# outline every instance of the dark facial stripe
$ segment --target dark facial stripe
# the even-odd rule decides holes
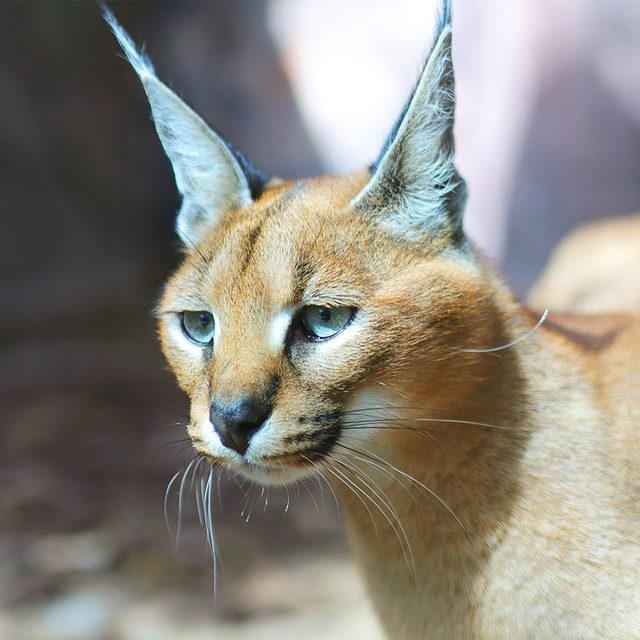
[[[301,447],[290,453],[300,455],[304,455],[313,460],[318,460],[329,453],[339,438],[341,427],[339,420],[335,420],[331,423],[327,423],[322,429],[316,429],[312,431],[288,436],[285,440],[288,445],[297,445]]]
[[[249,265],[254,252],[255,246],[259,238],[262,231],[265,220],[263,219],[250,231],[246,247],[245,255],[243,257],[243,262],[240,268],[239,277],[241,277],[246,271]]]
[[[242,264],[239,271],[238,280],[242,277],[248,268],[255,251],[256,246],[262,234],[265,224],[271,216],[278,214],[289,206],[290,202],[299,192],[301,188],[301,184],[297,182],[294,187],[286,192],[277,202],[265,209],[261,218],[250,231],[245,248],[245,253]]]

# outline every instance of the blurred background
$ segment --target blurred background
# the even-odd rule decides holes
[[[0,637],[9,640],[126,640],[283,638],[374,639],[379,634],[352,566],[332,496],[313,483],[270,495],[266,510],[262,492],[221,481],[215,517],[221,564],[214,603],[211,564],[191,499],[185,501],[180,544],[176,550],[164,523],[163,504],[166,482],[192,458],[183,440],[187,405],[160,357],[150,313],[164,280],[180,260],[172,225],[178,201],[170,168],[156,137],[141,86],[119,54],[95,4],[72,2],[4,2],[0,4],[0,169],[1,211],[0,266]],[[457,161],[471,188],[466,223],[469,234],[504,271],[524,297],[558,238],[580,222],[640,210],[640,4],[635,0],[518,0],[454,0],[454,57],[458,80]],[[113,10],[138,43],[145,43],[161,77],[268,173],[291,177],[352,170],[372,160],[417,78],[430,38],[435,1],[417,0],[273,0],[261,2],[111,2]],[[174,489],[169,494],[170,525],[176,529]]]

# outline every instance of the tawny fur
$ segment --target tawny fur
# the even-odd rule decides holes
[[[588,318],[551,314],[540,324],[541,313],[520,305],[501,278],[464,237],[460,226],[465,187],[453,164],[453,81],[449,3],[445,1],[431,53],[424,74],[392,139],[373,168],[349,175],[269,183],[262,191],[250,190],[246,167],[179,98],[157,80],[113,16],[107,16],[148,93],[164,147],[174,166],[185,204],[198,200],[198,215],[178,218],[187,255],[168,282],[158,309],[160,338],[166,358],[192,405],[188,431],[198,453],[257,482],[279,484],[321,471],[340,497],[353,549],[384,630],[393,640],[640,639],[640,428],[640,323],[630,316]],[[212,398],[228,403],[241,396],[268,396],[272,410],[242,454],[223,445],[209,417]],[[307,305],[356,308],[352,322],[330,339],[318,343],[298,335],[296,319]],[[187,338],[179,321],[184,310],[213,313],[216,333],[205,346]],[[220,147],[219,165],[210,175],[221,178],[222,192],[203,179],[201,145]],[[197,139],[178,143],[175,137],[186,130]]]

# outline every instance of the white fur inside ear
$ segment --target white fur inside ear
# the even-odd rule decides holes
[[[241,168],[223,140],[187,105],[173,92],[155,77],[144,77],[143,84],[149,99],[157,131],[166,153],[172,164],[178,189],[184,198],[177,222],[178,231],[186,244],[198,241],[204,232],[214,225],[219,215],[225,211],[248,206],[252,200],[248,183]]]
[[[419,82],[394,136],[376,163],[373,175],[362,191],[355,197],[350,206],[376,222],[394,235],[415,241],[442,236],[461,230],[462,212],[465,202],[464,182],[456,170],[453,160],[453,133],[455,98],[454,76],[451,49],[451,24],[443,23]]]
[[[223,139],[205,123],[203,119],[197,114],[156,76],[153,66],[148,58],[139,51],[131,38],[117,21],[112,13],[105,6],[104,16],[120,44],[128,60],[140,78],[149,100],[156,129],[165,151],[172,165],[178,189],[183,197],[183,203],[178,215],[177,230],[186,246],[191,249],[216,222],[221,213],[229,210],[247,207],[252,201],[251,192],[247,178],[240,164]]]

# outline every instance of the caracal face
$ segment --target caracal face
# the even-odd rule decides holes
[[[263,483],[278,483],[297,479],[312,471],[348,430],[386,402],[386,390],[408,383],[417,364],[416,355],[431,363],[421,375],[423,385],[434,388],[466,362],[462,354],[445,372],[439,358],[452,351],[455,327],[463,324],[468,304],[483,297],[468,261],[425,244],[418,249],[389,238],[347,207],[368,177],[364,174],[277,185],[269,189],[248,210],[228,212],[187,257],[167,285],[159,307],[159,329],[163,351],[191,403],[189,434],[197,451],[209,459]],[[240,399],[251,399],[258,407],[258,424],[243,451],[225,444],[216,425],[215,405],[232,406]],[[327,337],[315,336],[304,323],[308,308],[341,310],[336,333]],[[203,345],[190,338],[183,325],[184,310],[210,312],[214,326],[212,339]],[[367,430],[350,429],[349,438],[366,438]]]

